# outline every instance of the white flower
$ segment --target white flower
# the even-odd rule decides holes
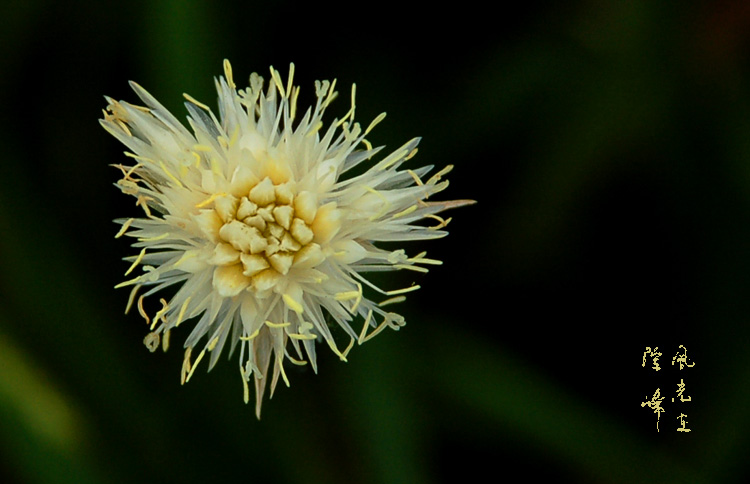
[[[127,307],[135,303],[139,287],[151,287],[135,304],[152,329],[144,341],[152,352],[161,344],[166,351],[171,330],[194,317],[197,321],[186,342],[181,382],[187,382],[207,352],[211,369],[228,340],[233,350],[239,344],[239,364],[247,403],[250,377],[254,379],[258,417],[272,359],[271,393],[280,377],[289,385],[282,362],[316,365],[316,341],[323,341],[343,361],[355,342],[362,343],[386,328],[397,330],[404,325],[403,317],[382,308],[420,286],[388,291],[374,286],[361,273],[407,269],[427,273],[426,265],[441,264],[422,253],[409,258],[403,250],[389,251],[376,247],[375,242],[432,239],[446,235],[442,228],[449,222],[435,213],[470,201],[425,202],[428,197],[446,188],[448,181],[441,181],[450,166],[423,180],[432,167],[409,170],[399,168],[416,153],[418,138],[410,141],[366,170],[351,170],[380,152],[364,138],[385,115],[379,116],[364,130],[354,121],[354,85],[350,112],[325,128],[322,114],[336,96],[335,82],[315,82],[317,103],[299,118],[297,102],[300,89],[292,84],[293,64],[285,85],[278,71],[271,68],[272,79],[264,94],[262,78],[253,73],[248,89],[237,91],[229,62],[224,61],[225,77],[217,80],[219,119],[204,105],[185,94],[191,132],[139,85],[130,84],[147,107],[137,106],[107,98],[109,104],[100,124],[132,151],[124,153],[135,161],[132,166],[118,166],[124,174],[118,185],[123,193],[134,196],[147,217],[116,220],[123,225],[117,236],[134,236],[133,247],[140,249],[126,275],[141,265],[143,273],[116,286],[134,286]],[[162,308],[149,318],[143,307],[143,298],[173,285],[180,285],[169,302],[161,298]],[[343,352],[339,349],[329,324],[335,323],[351,338]],[[363,295],[363,290],[382,294],[386,300],[377,304]],[[357,315],[364,320],[359,334],[350,326]],[[415,224],[426,217],[434,221],[432,227]],[[191,361],[197,346],[202,346],[195,361]]]

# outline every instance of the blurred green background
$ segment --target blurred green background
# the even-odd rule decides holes
[[[4,483],[262,482],[267,483],[451,483],[459,480],[607,483],[740,483],[750,481],[750,361],[750,6],[741,0],[526,2],[511,9],[465,2],[443,7],[433,4],[159,1],[101,2],[32,0],[3,7],[0,32],[2,170],[0,184],[0,480]],[[321,349],[318,375],[290,367],[291,388],[280,386],[258,422],[243,397],[235,358],[180,387],[181,345],[189,331],[173,333],[173,350],[150,354],[141,342],[147,330],[138,314],[123,315],[128,290],[113,290],[129,265],[120,259],[132,253],[111,219],[141,215],[139,209],[113,186],[124,148],[98,125],[105,96],[136,102],[126,82],[135,79],[183,120],[182,92],[215,107],[213,84],[224,58],[231,59],[238,85],[254,70],[267,77],[269,64],[283,71],[294,61],[304,103],[313,101],[313,80],[338,78],[341,95],[328,120],[347,111],[349,84],[357,82],[357,117],[364,125],[384,110],[389,116],[369,138],[393,149],[414,136],[424,137],[412,166],[455,164],[444,198],[474,198],[479,204],[453,212],[449,238],[407,247],[446,261],[427,275],[398,275],[423,287],[398,309],[409,323],[400,333],[387,332],[353,351],[347,364]],[[659,388],[666,397],[658,434],[655,414],[640,405]],[[659,374],[640,365],[646,346],[663,352]],[[669,363],[681,344],[695,366],[681,372]],[[670,402],[683,378],[690,403]],[[691,433],[677,433],[679,411],[686,413]]]

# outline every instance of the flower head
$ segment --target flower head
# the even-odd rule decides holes
[[[354,120],[354,86],[351,107],[344,117],[325,127],[322,115],[336,95],[335,82],[315,82],[316,104],[299,117],[297,101],[300,88],[293,85],[293,64],[286,84],[274,68],[266,91],[261,77],[253,73],[247,89],[237,91],[229,62],[224,61],[225,76],[217,80],[219,118],[204,105],[185,94],[191,132],[139,85],[130,83],[146,107],[110,99],[101,125],[129,148],[132,165],[117,165],[124,175],[117,184],[123,193],[134,196],[146,217],[116,220],[123,225],[117,235],[133,237],[138,254],[125,259],[132,262],[126,276],[141,266],[142,273],[116,286],[133,286],[127,308],[135,303],[152,330],[144,340],[152,352],[161,344],[166,351],[171,331],[190,319],[197,321],[185,342],[182,382],[187,382],[205,356],[211,369],[228,341],[233,351],[239,344],[239,365],[247,403],[251,377],[255,385],[258,416],[269,376],[272,393],[280,377],[289,385],[282,363],[310,364],[316,372],[316,341],[324,342],[344,362],[350,349],[386,328],[397,330],[405,323],[400,315],[385,310],[386,303],[397,302],[418,286],[386,291],[367,280],[361,273],[407,269],[427,273],[426,265],[441,264],[422,253],[409,258],[403,250],[385,250],[376,246],[376,242],[433,239],[447,234],[442,230],[449,221],[436,215],[439,211],[471,202],[429,202],[425,199],[447,187],[444,177],[450,166],[425,179],[432,167],[400,169],[415,153],[419,139],[413,139],[354,176],[351,169],[372,159],[382,148],[375,148],[364,138],[385,115],[379,116],[364,130]],[[169,301],[161,299],[162,308],[149,317],[143,307],[143,298],[175,284],[179,287]],[[329,325],[339,326],[350,339],[342,351]],[[387,300],[376,303],[365,297],[364,291],[379,293]],[[364,322],[359,333],[351,327],[357,316]],[[430,218],[431,226],[415,223]],[[149,288],[142,296],[137,294],[141,287]]]

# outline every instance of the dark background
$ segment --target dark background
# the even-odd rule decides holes
[[[0,481],[6,483],[258,482],[271,483],[441,483],[527,479],[590,483],[737,483],[750,481],[749,345],[750,341],[750,6],[740,0],[526,2],[512,10],[463,2],[440,8],[434,4],[247,2],[57,2],[34,0],[4,8],[0,28],[1,167],[0,186]],[[346,365],[321,347],[318,374],[290,368],[291,389],[280,386],[258,421],[243,399],[235,358],[180,387],[181,344],[189,331],[174,333],[170,352],[150,354],[142,344],[147,329],[138,314],[123,315],[128,289],[114,290],[128,266],[121,258],[132,253],[111,219],[141,215],[140,209],[114,187],[124,148],[98,125],[105,96],[137,102],[126,81],[136,80],[183,120],[183,91],[214,107],[213,77],[221,74],[222,59],[230,58],[238,85],[254,70],[268,78],[269,64],[285,73],[294,61],[303,105],[313,101],[313,80],[338,78],[340,95],[328,119],[347,112],[350,84],[357,82],[357,117],[364,125],[384,110],[389,116],[368,138],[393,149],[414,136],[422,136],[419,153],[410,166],[455,164],[444,199],[473,198],[479,204],[453,212],[449,238],[405,247],[445,261],[428,275],[400,274],[395,280],[422,284],[398,310],[409,322],[399,333],[387,332],[353,351]],[[666,398],[657,433],[655,413],[641,406],[659,387]],[[660,373],[640,366],[646,346],[662,351]],[[670,363],[680,344],[696,366],[680,371]],[[682,378],[692,402],[670,402]],[[690,433],[676,433],[679,412],[686,413]]]

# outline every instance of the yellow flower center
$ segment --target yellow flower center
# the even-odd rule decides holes
[[[250,189],[246,195],[239,197],[228,193],[214,198],[212,210],[203,210],[196,218],[200,226],[215,244],[212,255],[207,262],[216,266],[213,277],[213,285],[222,296],[231,297],[246,289],[254,291],[258,295],[262,296],[293,270],[313,268],[325,259],[320,243],[326,243],[340,226],[335,205],[329,204],[318,207],[317,196],[309,191],[296,192],[292,182],[274,184],[270,177],[266,177]]]

